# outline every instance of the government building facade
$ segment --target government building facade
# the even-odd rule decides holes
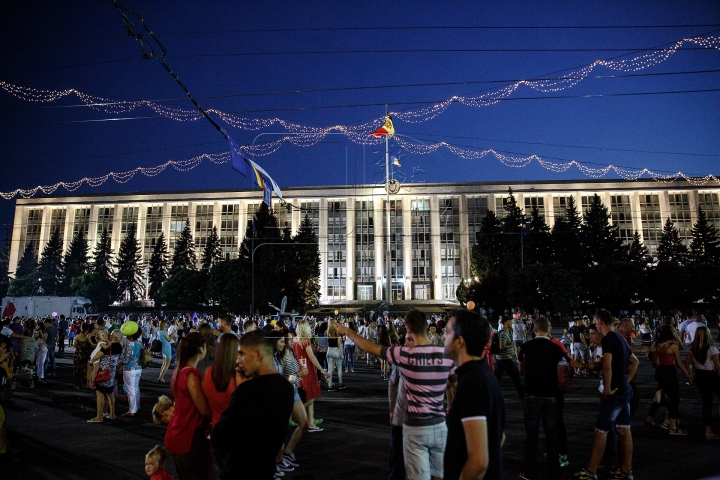
[[[501,218],[509,187],[527,215],[535,205],[551,227],[557,218],[563,215],[569,198],[573,196],[580,211],[584,211],[596,193],[608,210],[624,241],[629,242],[636,230],[651,254],[655,253],[665,219],[670,218],[674,222],[684,243],[689,242],[698,207],[702,207],[711,221],[720,229],[720,188],[717,184],[693,185],[685,181],[665,182],[638,180],[634,181],[579,181],[404,184],[393,190],[389,203],[390,291],[392,302],[451,306],[456,301],[455,292],[458,285],[471,277],[470,254],[483,217],[490,208]],[[92,249],[105,228],[111,236],[115,253],[131,224],[136,226],[144,260],[148,260],[158,237],[164,233],[171,253],[187,219],[190,224],[199,258],[210,231],[217,226],[225,259],[236,258],[247,227],[262,200],[262,191],[256,190],[139,193],[17,199],[11,244],[10,271],[14,272],[27,244],[33,243],[38,256],[54,231],[59,228],[66,249],[74,233],[84,229]],[[385,299],[387,231],[387,199],[384,185],[300,187],[284,189],[283,196],[288,205],[283,205],[274,196],[273,207],[281,228],[288,226],[295,235],[306,213],[311,220],[318,238],[321,261],[321,306],[346,306],[369,305]]]

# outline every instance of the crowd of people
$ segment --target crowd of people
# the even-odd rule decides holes
[[[672,436],[688,435],[681,413],[678,368],[699,391],[706,441],[720,440],[712,428],[712,398],[720,395],[719,355],[706,320],[700,312],[686,319],[678,316],[614,316],[604,309],[575,319],[554,339],[550,321],[544,316],[508,310],[499,316],[496,330],[485,312],[457,309],[443,319],[411,309],[404,317],[393,318],[386,313],[371,321],[361,318],[304,318],[293,324],[267,318],[238,318],[223,314],[218,316],[67,319],[63,316],[40,319],[4,319],[0,347],[0,378],[10,379],[24,368],[33,369],[38,383],[55,374],[55,355],[73,345],[74,388],[95,390],[96,415],[86,421],[99,424],[116,419],[117,399],[128,403],[122,417],[134,417],[140,409],[140,376],[151,352],[162,360],[157,381],[171,387],[152,408],[153,421],[167,427],[164,444],[155,446],[145,457],[145,470],[153,479],[168,480],[164,465],[171,458],[179,479],[212,478],[280,478],[302,465],[294,450],[305,435],[323,431],[322,419],[316,417],[315,402],[323,393],[344,389],[357,361],[377,365],[381,377],[388,382],[390,409],[389,479],[503,478],[502,449],[505,438],[505,405],[500,382],[507,373],[522,404],[525,427],[523,478],[538,478],[538,432],[543,425],[549,478],[560,478],[560,469],[568,465],[567,435],[563,415],[565,396],[574,376],[597,376],[600,401],[589,460],[575,478],[596,480],[598,469],[606,468],[609,478],[633,478],[631,420],[638,407],[636,372],[642,358],[655,367],[656,395],[643,423],[655,427],[658,410],[665,406],[665,418],[658,425]],[[3,412],[0,406],[0,455],[7,449]],[[253,432],[251,440],[236,432]]]

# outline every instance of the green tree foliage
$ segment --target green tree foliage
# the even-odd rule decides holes
[[[213,227],[209,235],[201,256],[201,269],[206,272],[208,272],[212,266],[223,260],[220,240],[216,226]]]
[[[177,240],[173,254],[170,274],[173,275],[181,269],[195,269],[197,262],[195,251],[194,243],[190,226],[188,219],[180,236]]]
[[[658,264],[666,263],[685,264],[687,256],[687,248],[683,245],[678,232],[670,217],[668,217],[663,227],[662,233],[658,243],[657,254]]]
[[[640,301],[644,290],[645,276],[643,267],[626,261],[611,261],[599,264],[587,269],[582,273],[583,279],[584,294],[582,298],[588,303],[596,308],[605,308],[615,311],[629,308],[635,302]]]
[[[167,245],[165,239],[164,234],[161,233],[157,239],[153,249],[153,251],[149,260],[149,266],[148,279],[150,283],[149,290],[149,296],[154,299],[161,287],[168,277],[168,272],[169,266]]]
[[[633,239],[628,249],[628,258],[631,263],[645,267],[648,263],[649,257],[648,251],[642,242],[638,231],[634,231]]]
[[[582,253],[582,245],[580,239],[581,218],[576,206],[574,197],[568,197],[567,207],[564,215],[556,219],[551,233],[553,256],[555,263],[566,268],[574,269],[578,269],[583,266]]]
[[[585,264],[589,266],[610,262],[621,261],[627,258],[627,250],[623,245],[619,236],[618,227],[610,224],[610,215],[607,207],[602,204],[598,195],[594,194],[588,210],[583,216],[583,222],[581,226],[581,242],[583,246]]]
[[[690,258],[693,262],[720,265],[720,240],[717,229],[714,224],[709,222],[705,213],[700,206],[698,209],[698,221],[693,225],[692,234],[692,240],[690,246]]]
[[[206,301],[206,294],[208,278],[208,273],[203,271],[199,271],[186,268],[182,268],[166,280],[160,288],[154,298],[161,305],[171,308],[185,308],[198,307],[204,305]]]
[[[56,294],[61,286],[63,271],[62,257],[63,253],[63,241],[61,237],[59,228],[56,228],[42,252],[38,268],[38,275],[41,284],[44,290],[46,295]]]
[[[240,258],[252,263],[253,251],[254,249],[255,283],[255,310],[259,312],[269,312],[268,302],[277,303],[281,297],[278,274],[280,257],[278,253],[281,238],[277,218],[265,203],[261,203],[247,227],[245,237],[240,247]]]
[[[10,251],[11,247],[10,242],[10,237],[8,236],[6,240],[5,244],[0,252],[0,298],[5,297],[8,291],[10,283],[9,266]]]
[[[141,276],[142,262],[141,247],[136,237],[135,224],[129,226],[126,236],[121,242],[115,266],[117,271],[116,276],[117,292],[118,298],[126,298],[130,300],[130,305],[134,305],[135,301],[142,290]]]
[[[112,282],[114,279],[112,263],[113,265],[113,256],[114,252],[111,246],[111,239],[106,228],[104,229],[99,239],[98,240],[92,255],[93,258],[91,267],[92,273],[97,273],[100,277],[108,280]]]
[[[481,221],[480,230],[477,235],[477,243],[472,247],[471,258],[472,272],[473,276],[484,277],[500,268],[503,256],[504,244],[502,232],[502,225],[493,210],[488,210],[485,216]]]
[[[72,289],[71,287],[72,279],[84,275],[89,270],[89,259],[88,254],[90,248],[83,229],[79,229],[75,234],[69,245],[63,261],[64,269],[62,294],[70,293]]]
[[[73,277],[70,287],[72,295],[81,296],[90,299],[93,305],[99,309],[104,309],[115,301],[116,297],[116,284],[109,278],[100,273],[92,271],[79,276]]]
[[[545,220],[544,216],[540,215],[537,206],[533,204],[528,227],[528,232],[524,239],[524,249],[523,253],[525,266],[537,264],[546,264],[552,262],[552,247],[550,229]]]
[[[33,243],[28,242],[22,256],[18,263],[15,273],[14,278],[11,282],[8,291],[8,295],[13,296],[25,296],[32,295],[37,287],[37,267],[38,269],[36,253]]]
[[[251,301],[251,266],[248,260],[242,259],[234,259],[220,262],[211,268],[209,274],[206,292],[207,296],[217,302],[221,310],[238,314],[245,312],[249,312]]]
[[[582,290],[577,271],[571,270],[555,265],[533,264],[514,272],[509,283],[508,300],[510,304],[529,310],[537,308],[542,311],[559,312],[567,312],[577,309],[581,306],[580,301]]]
[[[318,305],[320,298],[320,256],[318,243],[310,217],[306,214],[301,224],[297,234],[292,240],[295,246],[287,248],[292,252],[290,256],[290,271],[292,282],[288,290],[288,305],[299,309],[299,310]]]

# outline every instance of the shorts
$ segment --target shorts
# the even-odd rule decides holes
[[[443,478],[444,464],[444,455],[447,433],[446,423],[444,421],[435,425],[423,426],[403,426],[403,450],[406,469],[407,480],[429,480],[433,477]]]
[[[601,408],[595,426],[596,430],[606,434],[614,427],[622,427],[629,428],[631,423],[630,418],[630,400],[633,394],[630,389],[628,393],[621,396],[616,393],[614,395],[601,397]]]
[[[524,343],[524,340],[520,339],[516,340],[514,340],[515,346],[516,348],[520,348]]]
[[[573,343],[574,351],[574,355],[578,356],[583,359],[585,359],[587,355],[587,349],[586,345],[581,342],[575,342]]]
[[[302,402],[302,400],[299,393],[298,388],[296,384],[293,384],[294,396],[293,403],[300,402]]]

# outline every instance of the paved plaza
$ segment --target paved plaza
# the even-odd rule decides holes
[[[91,390],[77,391],[72,386],[72,349],[66,349],[66,354],[58,359],[58,375],[33,389],[18,385],[16,394],[5,408],[9,430],[13,460],[0,467],[0,479],[147,479],[143,469],[144,454],[163,439],[165,429],[152,423],[150,411],[158,395],[169,394],[169,386],[157,383],[158,361],[143,371],[141,386],[142,399],[140,413],[134,418],[119,417],[128,407],[120,403],[117,409],[118,419],[101,425],[85,423],[95,413],[95,395]],[[307,434],[295,450],[302,467],[284,477],[290,480],[359,479],[376,480],[387,478],[389,434],[387,392],[387,383],[382,380],[378,368],[359,362],[354,373],[345,374],[343,381],[349,388],[334,392],[323,391],[323,396],[316,404],[316,417],[324,419],[322,432]],[[689,437],[671,437],[663,429],[642,425],[655,390],[652,368],[644,357],[640,359],[638,386],[641,400],[633,425],[635,479],[696,479],[720,474],[720,444],[705,442],[700,417],[701,405],[696,387],[681,384],[682,412],[689,422]],[[592,439],[592,427],[598,410],[597,377],[577,378],[567,392],[565,414],[568,436],[570,466],[563,469],[563,475],[570,477],[588,460]],[[506,443],[504,449],[505,479],[517,479],[522,466],[524,431],[521,405],[508,377],[502,379],[507,406]],[[720,428],[717,399],[713,409],[716,431]],[[541,459],[541,475],[546,473]]]

